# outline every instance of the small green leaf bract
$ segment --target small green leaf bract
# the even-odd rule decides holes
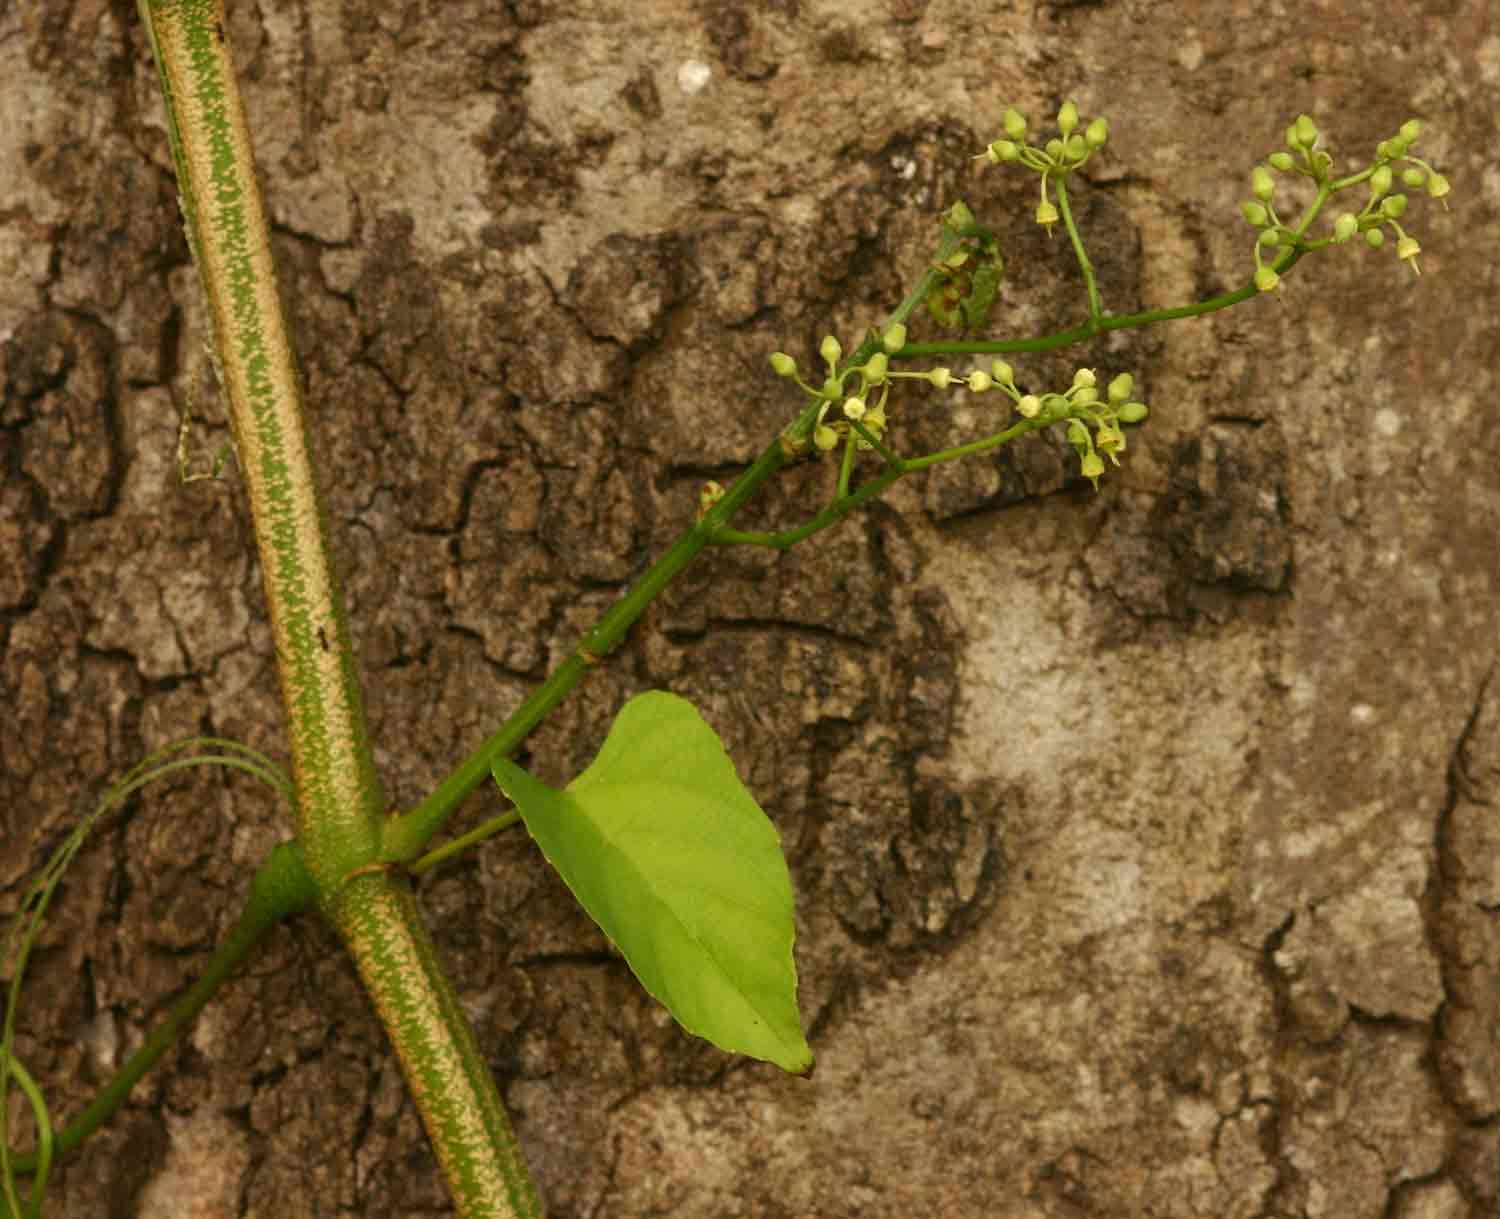
[[[621,709],[595,761],[564,792],[549,788],[506,759],[493,764],[494,779],[517,806],[532,836],[580,903],[622,953],[639,980],[685,1029],[725,1050],[761,1058],[794,1073],[810,1070],[813,1055],[802,1033],[796,1001],[793,901],[790,880],[775,828],[741,783],[717,736],[687,700],[658,690],[635,697]]]

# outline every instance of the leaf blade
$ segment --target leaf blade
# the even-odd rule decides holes
[[[565,791],[555,791],[504,759],[493,765],[494,779],[515,803],[534,839],[580,903],[621,952],[641,983],[686,1030],[729,1051],[757,1057],[797,1073],[810,1069],[813,1056],[800,1028],[792,947],[795,926],[791,886],[777,831],[741,783],[718,737],[687,700],[662,692],[647,692],[623,707],[596,759]]]

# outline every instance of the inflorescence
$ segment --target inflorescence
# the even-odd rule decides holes
[[[1396,236],[1396,255],[1418,272],[1416,258],[1422,247],[1399,223],[1409,204],[1406,193],[1390,193],[1396,181],[1396,163],[1404,163],[1399,180],[1409,190],[1422,190],[1445,203],[1451,187],[1447,179],[1409,151],[1422,132],[1421,122],[1413,118],[1402,125],[1397,135],[1378,144],[1375,160],[1368,168],[1345,179],[1334,179],[1332,155],[1316,147],[1321,136],[1312,118],[1303,113],[1287,128],[1285,135],[1287,150],[1277,151],[1251,172],[1252,199],[1240,204],[1244,218],[1259,231],[1255,252],[1255,286],[1263,292],[1276,288],[1280,278],[1274,266],[1266,264],[1263,254],[1292,249],[1309,250],[1347,242],[1360,233],[1371,249],[1384,246],[1386,226]],[[1285,223],[1278,214],[1273,199],[1278,184],[1272,172],[1306,177],[1318,188],[1316,200],[1296,226]],[[1368,182],[1369,196],[1360,212],[1344,211],[1336,217],[1330,237],[1309,241],[1304,235],[1327,197]]]
[[[921,371],[896,371],[890,362],[906,345],[906,326],[898,323],[887,328],[876,350],[862,364],[840,368],[844,350],[834,335],[824,337],[819,350],[827,374],[817,386],[803,380],[795,360],[781,351],[769,356],[775,374],[792,380],[820,404],[810,441],[822,453],[845,445],[845,472],[854,453],[875,449],[889,463],[904,463],[887,445],[889,391],[896,380],[922,381],[936,389],[964,389],[976,395],[999,389],[1022,418],[1040,427],[1063,422],[1084,474],[1097,486],[1107,458],[1116,465],[1127,444],[1122,426],[1142,422],[1149,412],[1145,403],[1133,398],[1134,380],[1128,372],[1112,378],[1101,397],[1095,370],[1078,368],[1069,387],[1059,393],[1022,393],[1007,362],[996,359],[990,367],[957,374],[945,366]],[[1422,131],[1416,119],[1404,123],[1397,135],[1379,144],[1372,165],[1343,179],[1333,177],[1333,157],[1318,147],[1320,134],[1313,120],[1304,113],[1285,130],[1286,150],[1273,153],[1251,175],[1253,199],[1241,204],[1241,213],[1257,230],[1253,284],[1262,293],[1275,289],[1289,264],[1308,251],[1347,242],[1360,233],[1371,248],[1384,246],[1389,228],[1398,257],[1416,269],[1420,245],[1400,223],[1409,203],[1406,193],[1391,193],[1396,183],[1447,203],[1449,180],[1409,151]],[[1002,114],[1003,135],[978,156],[994,164],[1018,164],[1041,177],[1036,222],[1048,228],[1062,219],[1072,237],[1091,288],[1091,312],[1099,309],[1091,271],[1069,212],[1065,179],[1089,160],[1109,139],[1109,125],[1101,116],[1084,123],[1074,102],[1066,101],[1057,114],[1058,135],[1040,144],[1027,143],[1028,119],[1012,107]],[[980,269],[990,273],[982,308],[940,309],[928,302],[939,322],[968,324],[987,310],[1004,267],[993,235],[975,225],[967,208],[957,203],[945,219],[953,232],[980,237]],[[1316,195],[1295,224],[1282,220],[1274,203],[1278,174],[1304,177],[1316,187]],[[1361,210],[1340,213],[1326,238],[1308,239],[1307,232],[1329,197],[1367,183],[1369,196]],[[964,269],[975,251],[962,250],[950,259],[953,268]],[[922,465],[962,454],[957,450],[927,457]],[[1048,194],[1053,186],[1062,210]]]

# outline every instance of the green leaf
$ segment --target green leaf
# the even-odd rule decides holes
[[[685,1029],[728,1051],[754,1056],[800,1074],[812,1068],[812,1053],[801,1031],[792,950],[794,927],[791,883],[775,828],[740,781],[718,737],[687,700],[664,692],[648,692],[629,701],[618,715],[596,760],[564,791],[555,791],[503,758],[493,765],[493,777],[518,808],[532,836],[584,908],[621,952],[639,980]]]

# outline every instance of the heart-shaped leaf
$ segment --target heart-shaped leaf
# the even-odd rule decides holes
[[[492,775],[515,803],[534,839],[581,904],[620,951],[642,984],[686,1030],[726,1050],[770,1061],[793,1073],[810,1070],[813,1056],[800,1027],[792,949],[794,929],[792,890],[777,831],[740,781],[718,737],[687,700],[664,692],[647,692],[625,704],[595,761],[564,791],[553,790],[505,759],[495,763]]]

